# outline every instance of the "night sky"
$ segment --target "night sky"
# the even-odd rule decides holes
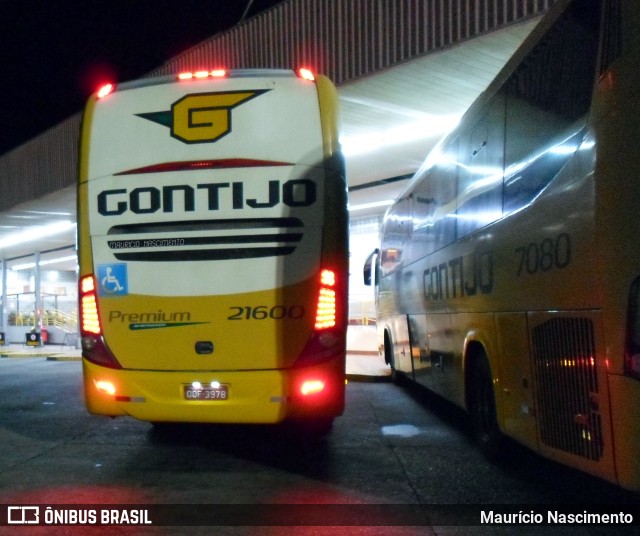
[[[176,55],[221,31],[231,28],[240,20],[251,0],[0,0],[0,156],[82,109],[86,99],[105,79],[124,81],[142,76]],[[245,18],[250,18],[276,4],[282,0],[254,0]]]

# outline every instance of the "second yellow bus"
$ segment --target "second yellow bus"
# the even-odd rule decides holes
[[[392,369],[469,411],[482,449],[491,455],[500,455],[504,434],[545,456],[634,490],[640,490],[640,291],[638,147],[640,140],[640,3],[616,0],[562,0],[555,4],[494,81],[465,115],[458,128],[444,139],[386,215],[381,232],[381,247],[375,264],[380,347]],[[372,259],[364,272],[369,281],[374,270]]]

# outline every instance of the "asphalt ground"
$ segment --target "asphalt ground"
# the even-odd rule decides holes
[[[328,435],[313,439],[288,426],[178,425],[160,429],[130,418],[110,419],[87,414],[83,404],[81,364],[31,356],[32,358],[0,358],[0,504],[140,504],[160,508],[170,516],[178,516],[174,508],[187,507],[180,519],[194,526],[120,527],[0,527],[0,535],[28,534],[65,535],[70,534],[215,535],[292,534],[486,536],[492,535],[557,536],[611,536],[638,534],[638,526],[478,526],[480,509],[501,511],[506,507],[539,512],[570,506],[589,510],[605,505],[638,508],[638,496],[544,459],[516,445],[500,464],[483,459],[473,440],[465,414],[415,386],[398,387],[387,381],[350,381],[346,388],[347,408]],[[262,516],[279,515],[274,505],[288,507],[290,526],[269,524],[258,526]],[[226,508],[235,505],[242,509],[230,523],[212,526]],[[294,516],[309,516],[319,509],[324,516],[312,526],[293,523]],[[424,508],[429,517],[425,524],[414,524],[406,508]],[[355,506],[353,526],[345,526],[345,506]]]

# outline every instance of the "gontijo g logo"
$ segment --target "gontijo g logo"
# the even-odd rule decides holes
[[[219,92],[192,94],[186,95],[171,105],[171,111],[164,111],[136,114],[140,117],[170,128],[171,136],[185,143],[203,143],[214,142],[231,132],[231,110],[237,106],[246,102],[270,90],[263,90]]]

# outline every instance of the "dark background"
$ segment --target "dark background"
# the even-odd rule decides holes
[[[282,0],[0,0],[0,155],[29,140],[82,109],[86,98],[105,81],[123,81],[137,78],[160,66],[169,59],[206,39],[270,8]]]

